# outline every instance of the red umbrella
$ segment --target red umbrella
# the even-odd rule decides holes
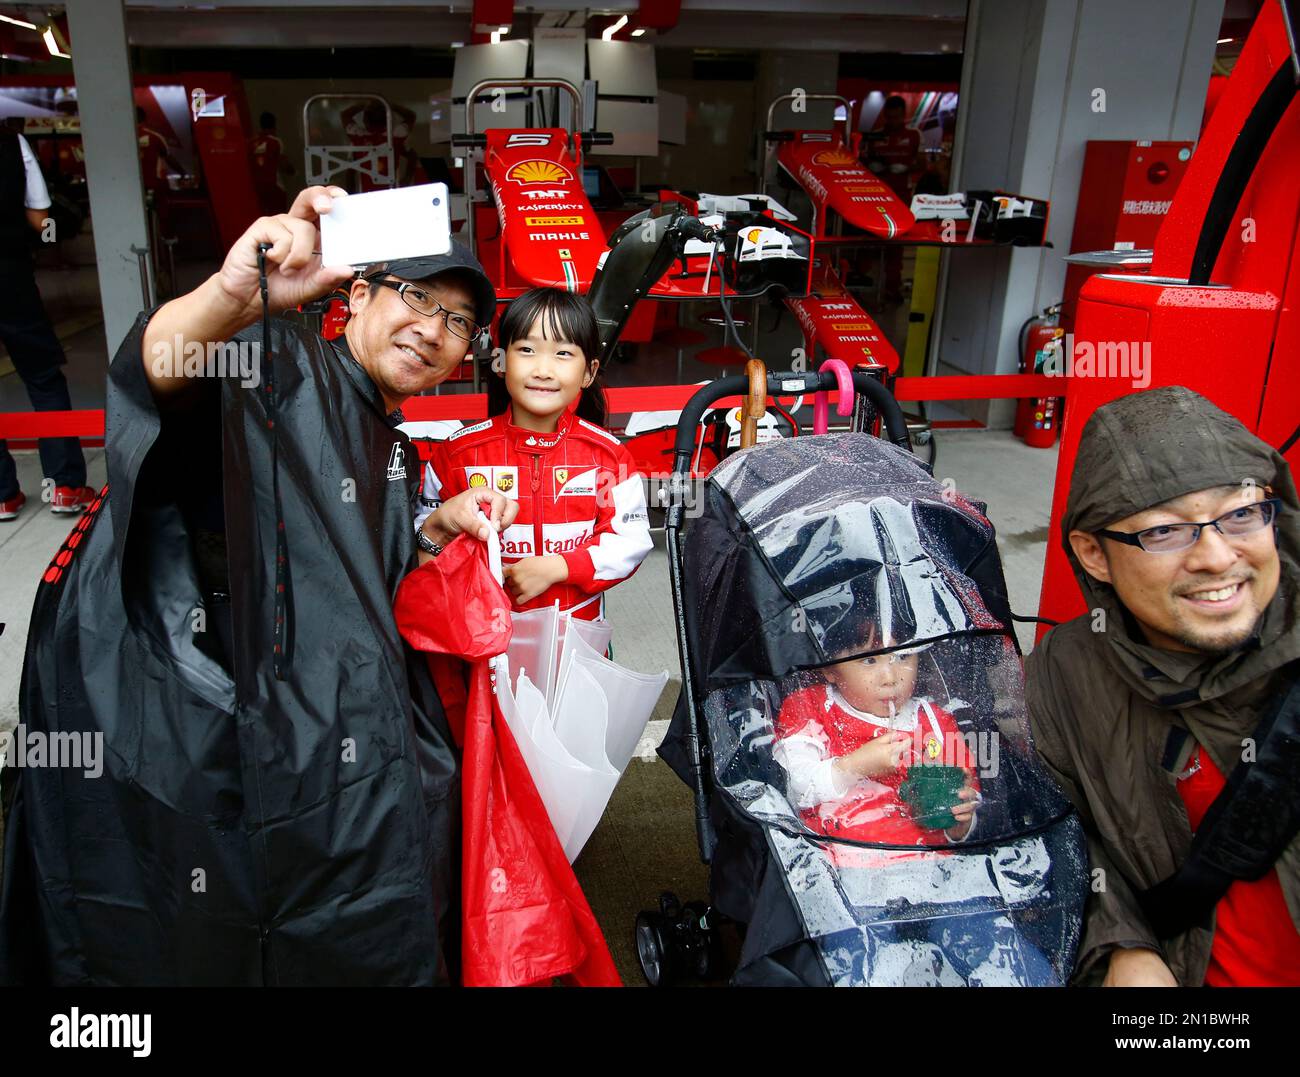
[[[505,652],[511,636],[510,600],[490,572],[486,545],[472,537],[460,536],[439,555],[407,576],[398,589],[394,612],[400,632],[412,647],[429,653],[430,666],[452,729],[462,746],[462,982],[467,986],[524,986],[562,977],[583,986],[620,986],[620,980],[598,924],[567,861],[544,806],[496,700],[488,660]]]

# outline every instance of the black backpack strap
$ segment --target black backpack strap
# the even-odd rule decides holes
[[[1282,695],[1261,720],[1254,733],[1255,760],[1239,762],[1206,813],[1194,837],[1188,858],[1173,875],[1140,894],[1138,899],[1157,937],[1169,938],[1206,923],[1213,909],[1234,880],[1257,880],[1267,873],[1300,828],[1300,664],[1291,664]]]

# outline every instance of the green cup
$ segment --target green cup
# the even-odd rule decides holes
[[[956,825],[957,821],[950,809],[961,803],[957,794],[966,785],[967,777],[964,768],[940,764],[917,764],[909,768],[907,779],[899,786],[899,794],[908,805],[917,825],[926,829],[947,829]]]

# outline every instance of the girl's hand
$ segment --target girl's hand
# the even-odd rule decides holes
[[[568,578],[568,563],[559,555],[527,557],[503,567],[504,587],[518,605],[522,605],[542,594],[550,587]]]
[[[862,747],[838,759],[835,765],[842,773],[860,778],[872,778],[891,773],[898,769],[903,755],[912,743],[913,738],[911,733],[895,731],[878,737]]]
[[[965,786],[957,794],[962,803],[952,807],[951,812],[957,823],[943,832],[950,840],[957,841],[964,839],[969,832],[973,823],[974,814],[979,796],[973,785],[970,774],[968,772]]]

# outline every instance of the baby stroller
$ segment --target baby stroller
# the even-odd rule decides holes
[[[704,975],[717,960],[715,930],[720,916],[737,922],[743,934],[735,985],[1052,985],[1065,983],[1073,966],[1087,886],[1086,851],[1079,819],[1032,753],[1024,701],[1021,664],[992,527],[980,506],[945,488],[910,454],[903,414],[884,386],[859,373],[853,383],[882,417],[888,440],[857,432],[772,441],[722,460],[692,501],[685,479],[695,422],[710,402],[745,391],[745,378],[724,378],[700,390],[681,415],[667,518],[668,547],[684,685],[661,755],[694,790],[700,852],[711,868],[711,904],[681,905],[669,895],[637,920],[637,953],[652,986],[687,971]],[[901,769],[864,777],[831,770],[883,726],[901,733]],[[892,666],[909,674],[886,685],[887,704],[854,697],[844,676]],[[834,388],[833,375],[769,374],[772,396],[802,379],[808,391]],[[963,800],[975,804],[973,815],[960,819]]]

